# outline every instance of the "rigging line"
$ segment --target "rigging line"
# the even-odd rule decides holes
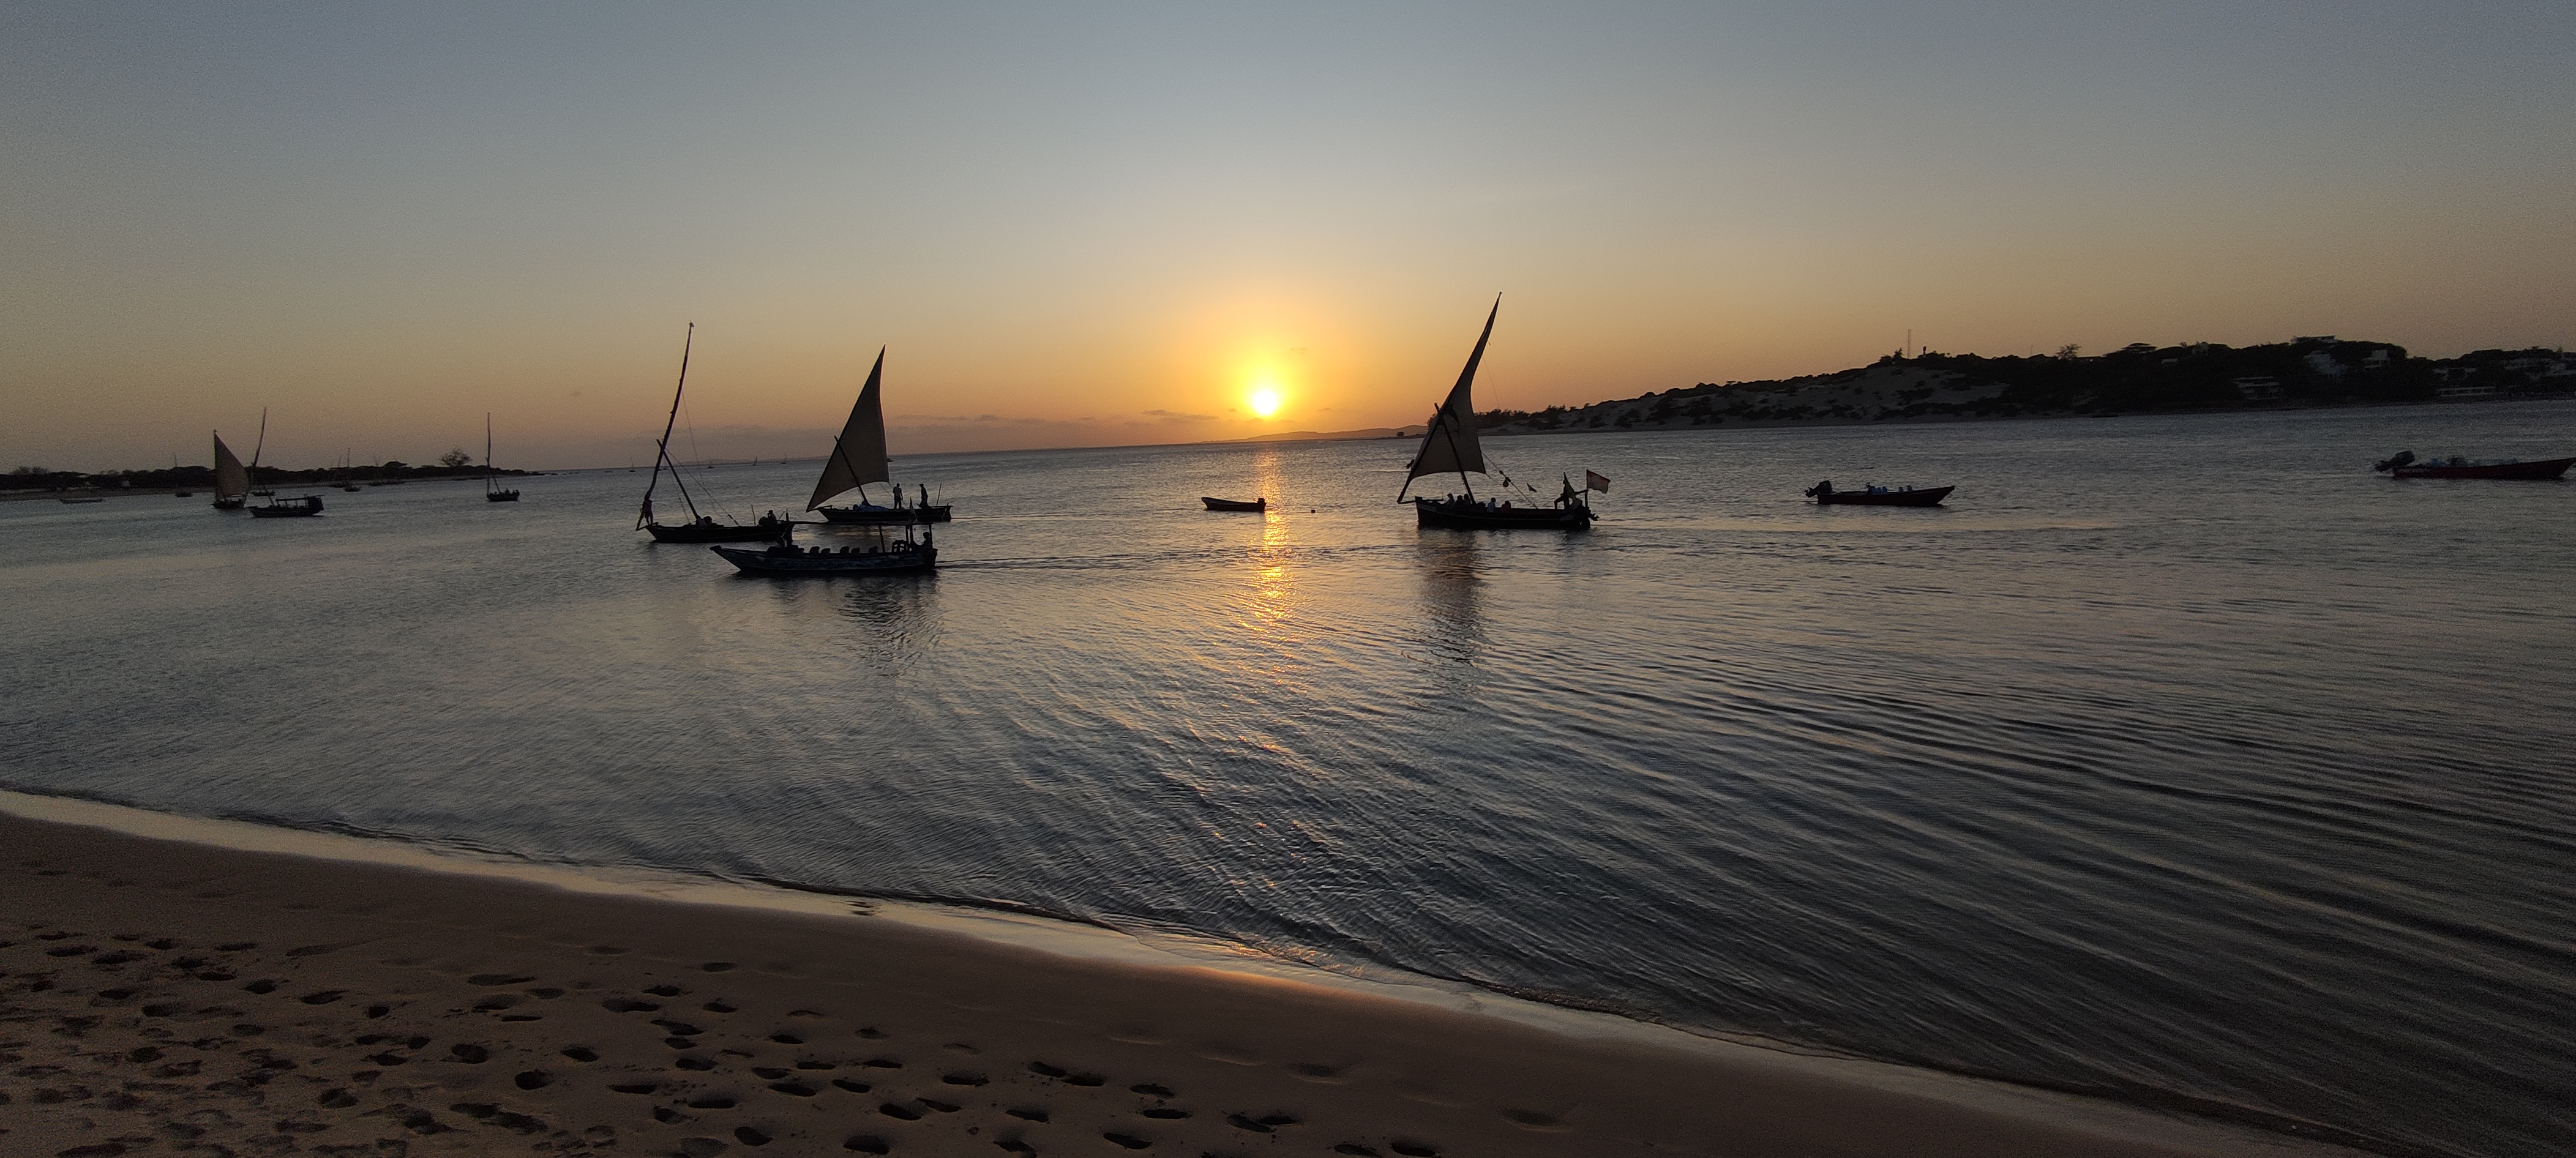
[[[709,463],[700,450],[695,436],[693,411],[684,403],[681,409],[682,419],[686,426],[692,453],[703,469]],[[707,491],[701,491],[709,496],[711,506],[728,521],[739,522],[728,507],[715,492]],[[675,477],[681,474],[674,463]]]

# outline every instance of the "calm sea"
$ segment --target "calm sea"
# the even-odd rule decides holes
[[[654,546],[628,530],[643,474],[529,478],[517,506],[447,483],[328,493],[323,519],[256,521],[169,496],[0,505],[0,781],[14,788],[590,864],[640,865],[899,896],[1005,902],[1143,931],[1187,931],[1350,972],[1432,974],[1683,1025],[2141,1099],[2242,1107],[2357,1132],[2392,1152],[2534,1156],[2576,1150],[2576,709],[2576,483],[2393,482],[2365,468],[2396,449],[2532,458],[2576,453],[2576,403],[1945,425],[1494,439],[1493,459],[1547,493],[1588,466],[1615,480],[1590,534],[1421,532],[1393,501],[1408,443],[1211,446],[910,457],[895,468],[957,506],[932,578],[785,582],[740,579],[703,547]],[[1821,479],[1960,486],[1947,510],[1816,509],[1798,491]],[[737,515],[801,504],[812,465],[691,471]],[[1267,516],[1202,513],[1199,495],[1271,498]]]

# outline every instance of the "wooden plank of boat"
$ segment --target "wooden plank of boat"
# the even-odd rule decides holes
[[[805,548],[780,543],[761,550],[717,546],[709,548],[746,574],[779,577],[816,577],[923,572],[935,569],[937,549],[929,544],[898,543],[885,550],[856,551],[851,549]]]
[[[1202,496],[1202,501],[1207,511],[1240,512],[1266,512],[1266,496],[1251,501],[1233,500]]]
[[[2556,459],[2507,463],[2447,465],[2430,462],[2391,468],[2390,474],[2396,479],[2472,479],[2553,480],[2562,477],[2576,462],[2576,456]]]
[[[1952,486],[1933,488],[1906,488],[1891,490],[1838,491],[1830,489],[1829,484],[1820,484],[1806,492],[1821,505],[1859,505],[1924,507],[1940,505],[1956,488]]]

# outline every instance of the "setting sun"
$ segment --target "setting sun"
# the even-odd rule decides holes
[[[1255,389],[1248,397],[1249,408],[1260,417],[1268,418],[1274,415],[1279,408],[1281,400],[1278,391],[1273,388],[1265,386]]]

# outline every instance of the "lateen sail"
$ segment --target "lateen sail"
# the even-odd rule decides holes
[[[213,440],[215,468],[214,496],[219,500],[240,498],[250,490],[250,475],[240,460],[216,435]]]
[[[873,367],[819,479],[807,510],[816,510],[829,500],[865,483],[890,481],[880,394],[884,349]]]
[[[1471,387],[1500,305],[1498,299],[1456,385],[1432,420],[1418,454],[1409,468],[1408,480],[1432,474],[1486,472],[1474,422]]]

